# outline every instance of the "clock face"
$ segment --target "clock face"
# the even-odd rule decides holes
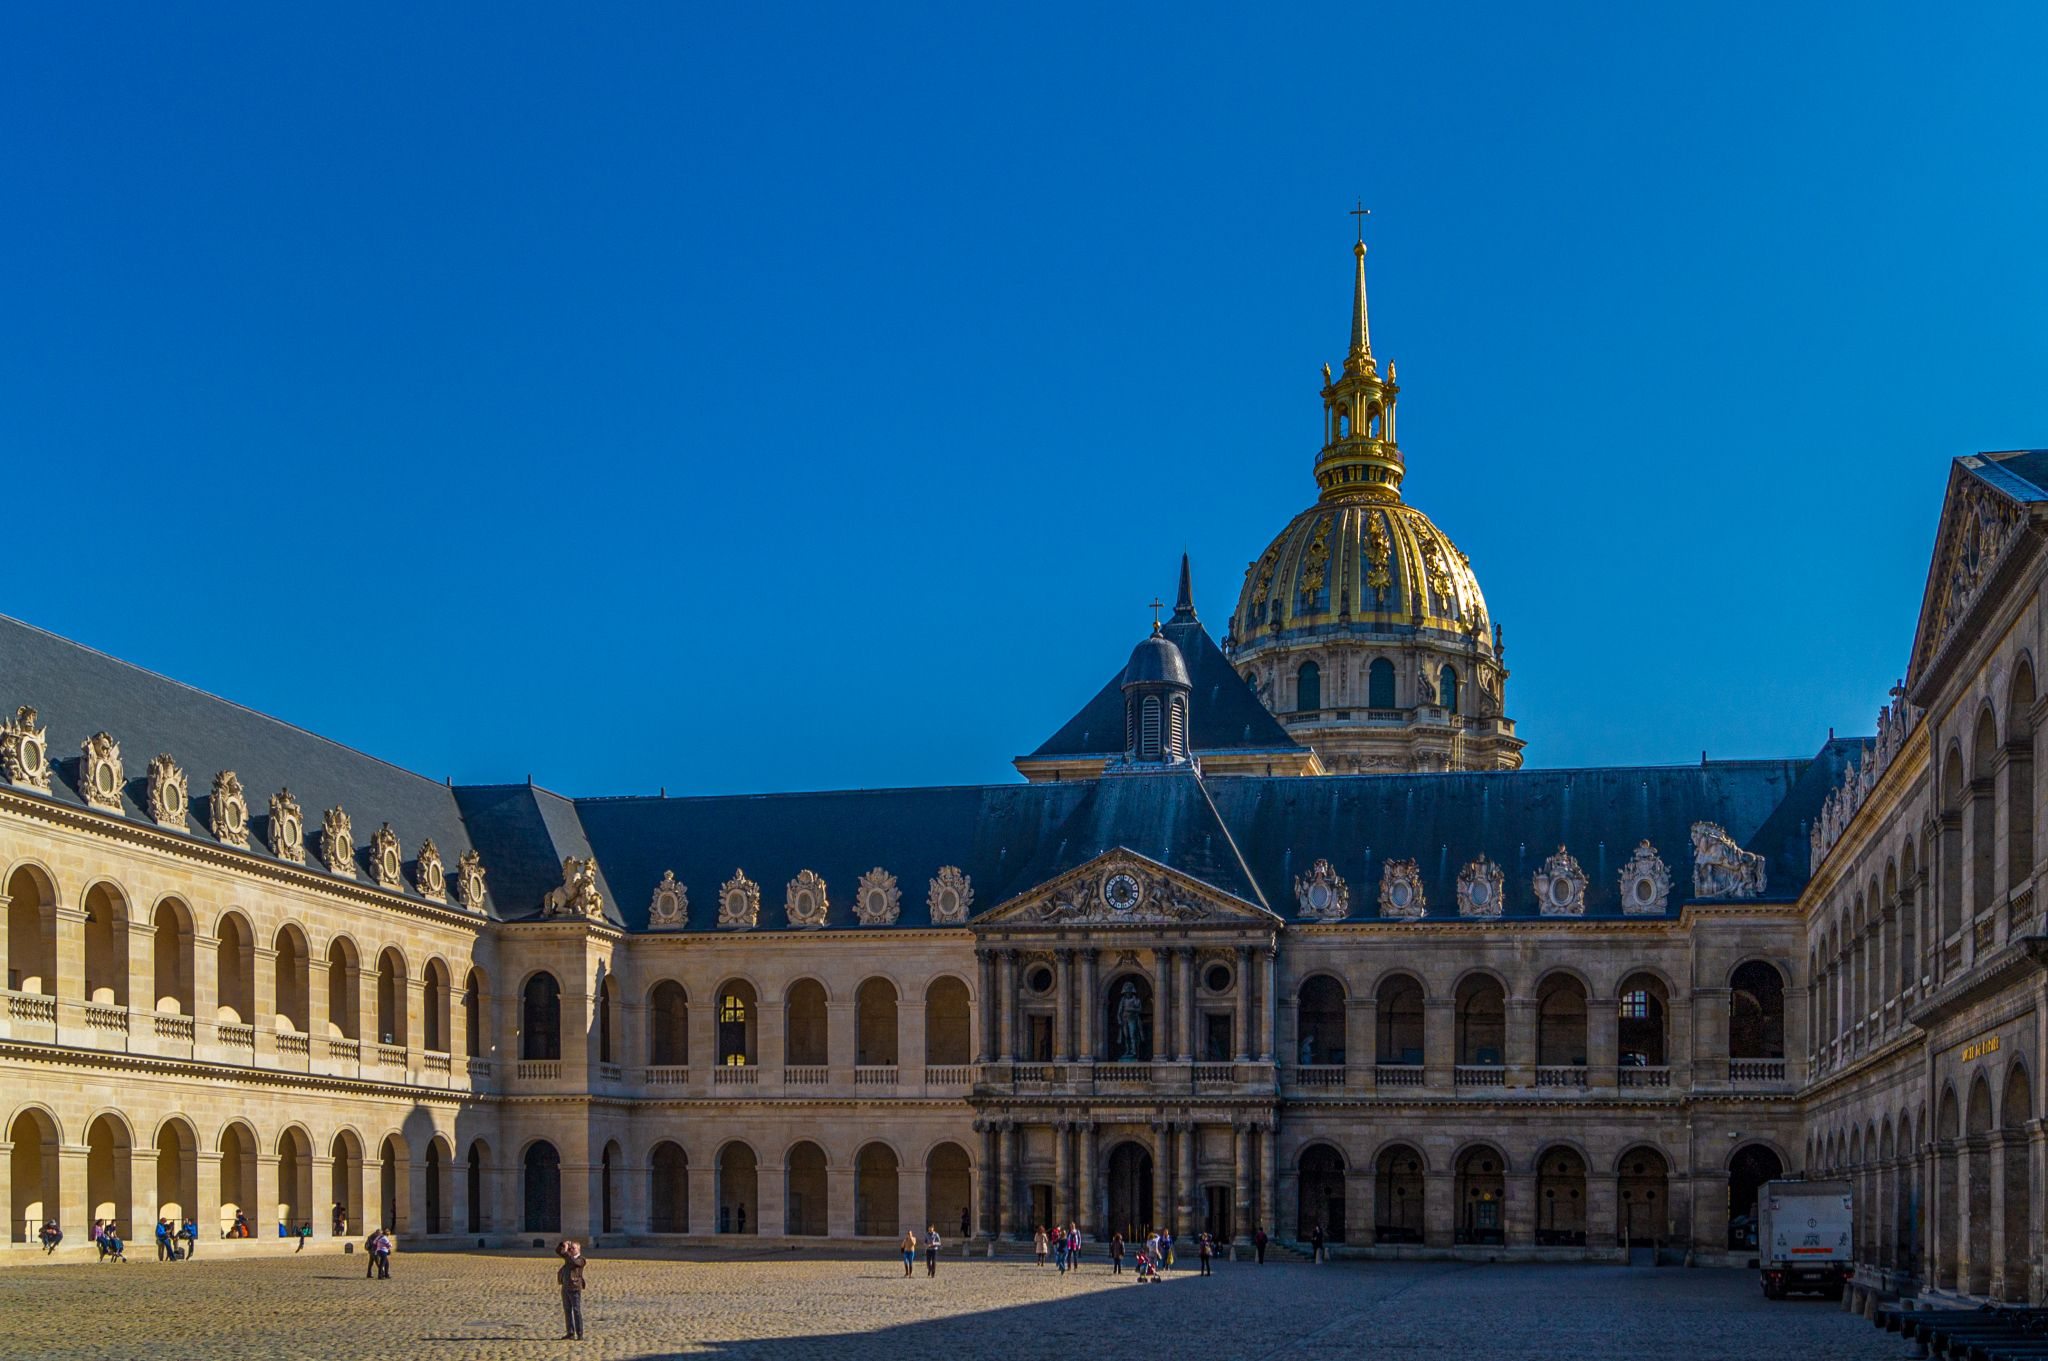
[[[1142,896],[1140,885],[1134,877],[1126,873],[1118,873],[1110,877],[1104,884],[1103,894],[1105,902],[1114,910],[1120,912],[1129,912],[1137,906]]]

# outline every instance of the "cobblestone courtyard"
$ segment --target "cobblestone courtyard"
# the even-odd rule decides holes
[[[1450,1361],[1490,1358],[1897,1358],[1903,1346],[1832,1304],[1806,1300],[1767,1304],[1748,1271],[1426,1263],[1220,1264],[1210,1280],[1190,1274],[1144,1289],[1094,1263],[1068,1279],[1024,1261],[946,1261],[937,1280],[903,1279],[897,1261],[801,1256],[593,1257],[586,1305],[590,1342],[563,1343],[551,1259],[544,1254],[400,1254],[390,1283],[365,1282],[361,1257],[326,1254],[222,1257],[181,1265],[12,1262],[0,1269],[0,1354],[63,1358],[467,1358],[704,1356],[769,1361],[992,1357],[1005,1361],[1149,1356],[1227,1358],[1435,1357]]]

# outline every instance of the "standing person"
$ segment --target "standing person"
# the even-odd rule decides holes
[[[1109,1244],[1109,1252],[1113,1276],[1122,1274],[1122,1267],[1125,1245],[1122,1235],[1118,1232],[1113,1232]]]
[[[198,1233],[196,1220],[188,1217],[184,1223],[180,1236],[184,1241],[185,1258],[189,1260],[195,1256]]]
[[[928,1278],[936,1276],[941,1246],[941,1239],[935,1225],[928,1225],[925,1247]]]
[[[736,1213],[737,1232],[743,1235],[746,1231],[746,1208],[743,1201],[737,1204]]]
[[[965,1245],[966,1241],[970,1236],[971,1227],[970,1212],[968,1207],[963,1206],[960,1218],[960,1237]]]
[[[1316,1264],[1322,1264],[1326,1262],[1326,1235],[1322,1224],[1318,1220],[1311,1234],[1312,1262]]]
[[[1042,1266],[1046,1264],[1049,1245],[1047,1232],[1044,1226],[1040,1224],[1035,1231],[1034,1238],[1034,1247],[1036,1264]]]
[[[907,1278],[912,1276],[918,1245],[917,1235],[914,1230],[906,1229],[900,1245],[904,1276]]]
[[[1175,1265],[1174,1239],[1170,1227],[1161,1233],[1162,1270],[1169,1270]]]
[[[1060,1275],[1064,1276],[1067,1269],[1067,1242],[1064,1227],[1055,1224],[1051,1230],[1050,1239],[1055,1266]]]
[[[582,1309],[586,1261],[576,1240],[565,1240],[557,1249],[563,1260],[557,1272],[557,1279],[561,1292],[565,1329],[564,1340],[584,1340],[584,1323]]]
[[[1268,1237],[1261,1224],[1255,1228],[1253,1237],[1256,1259],[1256,1264],[1263,1265],[1265,1261]]]
[[[298,1240],[295,1250],[295,1254],[302,1252],[311,1234],[311,1228],[310,1221],[306,1221],[299,1226],[296,1235]]]
[[[1205,1277],[1212,1275],[1212,1262],[1214,1254],[1214,1246],[1212,1237],[1205,1231],[1199,1236],[1198,1247],[1200,1266],[1200,1274]]]
[[[156,1259],[160,1262],[171,1256],[171,1220],[160,1218],[156,1222]]]
[[[373,1229],[365,1238],[363,1243],[366,1262],[366,1279],[372,1278],[376,1275],[377,1253],[377,1246],[382,1229]]]
[[[1148,1230],[1145,1242],[1145,1255],[1155,1270],[1162,1264],[1161,1248],[1161,1237],[1157,1228]]]
[[[1071,1221],[1066,1232],[1069,1270],[1077,1272],[1080,1264],[1081,1240],[1077,1222]]]
[[[394,1246],[393,1240],[386,1230],[380,1228],[377,1232],[377,1244],[375,1259],[379,1280],[391,1280],[390,1264]]]

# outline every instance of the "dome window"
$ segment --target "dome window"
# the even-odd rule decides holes
[[[1301,666],[1297,674],[1297,699],[1296,710],[1301,711],[1312,711],[1321,709],[1320,668],[1316,662],[1308,661]]]
[[[1374,709],[1391,709],[1396,706],[1394,669],[1392,663],[1384,658],[1376,658],[1370,665],[1368,672],[1368,707]]]
[[[1440,672],[1439,683],[1439,696],[1442,707],[1454,713],[1457,709],[1458,693],[1458,675],[1451,666],[1445,665]]]

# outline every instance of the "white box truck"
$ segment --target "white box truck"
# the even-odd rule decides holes
[[[1758,1241],[1763,1291],[1767,1298],[1778,1299],[1792,1291],[1817,1292],[1839,1300],[1853,1271],[1853,1203],[1851,1183],[1841,1180],[1779,1180],[1765,1183],[1758,1196]]]

